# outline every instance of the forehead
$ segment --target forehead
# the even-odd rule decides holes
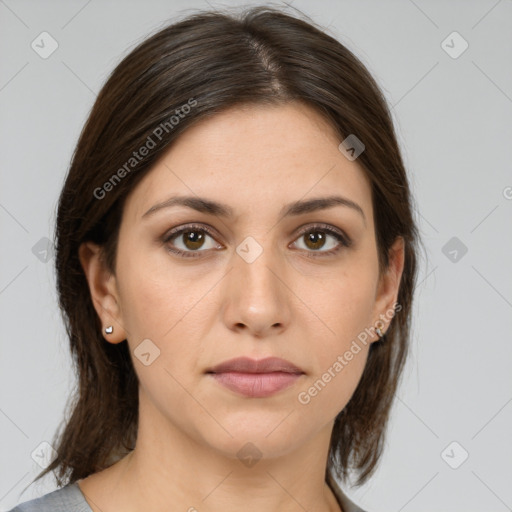
[[[171,195],[179,194],[199,196],[217,200],[230,205],[234,211],[243,214],[249,211],[276,212],[286,203],[313,197],[340,194],[360,204],[369,219],[372,211],[370,184],[362,168],[354,161],[348,160],[339,150],[340,138],[330,123],[311,107],[297,102],[270,106],[250,105],[238,106],[197,122],[182,134],[140,182],[127,200],[126,209],[133,215],[139,217],[156,202],[164,201]]]

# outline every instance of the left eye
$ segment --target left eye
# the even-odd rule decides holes
[[[334,253],[340,250],[341,246],[349,247],[349,243],[342,234],[330,228],[324,227],[311,227],[302,232],[297,241],[304,241],[303,243],[304,247],[298,247],[301,249],[309,250],[309,252]],[[332,243],[328,244],[327,242],[330,237]],[[293,242],[296,244],[299,242]]]

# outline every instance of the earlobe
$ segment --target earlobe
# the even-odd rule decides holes
[[[102,334],[108,342],[116,344],[126,340],[126,330],[123,328],[115,277],[106,267],[100,246],[91,242],[83,242],[79,249],[79,257],[89,288],[93,304],[102,324]]]
[[[395,312],[400,284],[404,266],[405,256],[405,244],[402,237],[397,237],[389,251],[389,263],[388,267],[381,276],[378,287],[374,311],[374,326],[380,330],[376,335],[380,338],[385,334],[388,329]]]

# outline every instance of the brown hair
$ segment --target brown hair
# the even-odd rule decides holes
[[[380,271],[388,266],[388,251],[397,237],[403,237],[405,244],[405,264],[398,296],[401,309],[390,324],[383,343],[372,343],[364,373],[350,401],[335,419],[326,473],[345,480],[353,470],[358,476],[357,484],[362,484],[374,470],[382,451],[386,424],[407,353],[416,272],[418,235],[412,212],[412,200],[390,113],[381,91],[367,69],[345,46],[309,21],[303,20],[272,7],[260,6],[236,14],[219,11],[200,11],[157,32],[132,50],[113,71],[98,96],[79,138],[59,201],[56,225],[56,265],[58,293],[78,377],[78,388],[62,433],[55,434],[56,458],[35,480],[53,470],[60,487],[108,467],[135,447],[138,419],[138,380],[133,367],[127,343],[111,344],[104,341],[101,323],[92,303],[89,289],[78,255],[79,245],[88,240],[103,246],[106,264],[114,274],[117,238],[125,198],[172,144],[191,124],[238,104],[280,104],[290,101],[302,101],[324,115],[342,139],[354,133],[366,146],[358,161],[371,183]],[[133,153],[151,140],[156,144],[142,159],[132,160]]]

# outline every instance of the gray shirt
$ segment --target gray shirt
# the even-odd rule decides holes
[[[76,482],[34,499],[30,500],[18,505],[8,512],[93,512]],[[339,487],[335,481],[332,485],[334,494],[336,495],[343,512],[365,512],[348,499]]]
[[[90,507],[76,482],[34,499],[20,504],[8,512],[93,512]]]

